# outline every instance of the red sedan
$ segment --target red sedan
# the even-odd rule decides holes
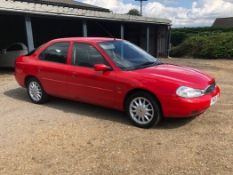
[[[84,102],[94,104],[127,112],[128,116],[136,126],[147,128],[159,123],[162,117],[188,117],[197,116],[216,103],[220,93],[220,89],[216,84],[215,79],[206,74],[194,69],[175,65],[161,63],[161,62],[133,44],[123,40],[107,38],[64,38],[54,40],[47,43],[28,55],[17,58],[15,76],[17,81],[22,87],[26,87],[29,96],[32,102],[39,104],[46,102],[49,96],[55,96]]]

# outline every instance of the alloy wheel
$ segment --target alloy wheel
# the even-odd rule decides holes
[[[39,102],[42,98],[42,94],[43,96],[42,90],[38,82],[34,81],[32,81],[29,83],[28,90],[29,90],[29,94],[32,100],[36,102]]]
[[[133,99],[130,104],[129,109],[130,107],[130,111],[129,111],[132,118],[136,123],[140,124],[145,125],[149,123],[153,120],[154,114],[154,108],[151,102],[147,99],[143,97],[138,97],[134,99]]]

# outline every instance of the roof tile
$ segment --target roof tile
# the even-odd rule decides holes
[[[56,5],[59,6],[75,8],[91,10],[97,11],[110,12],[110,10],[108,9],[96,6],[84,3],[75,1],[73,0],[13,0],[16,1],[31,2],[36,3],[52,5]]]

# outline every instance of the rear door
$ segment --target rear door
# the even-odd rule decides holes
[[[70,68],[71,67],[67,64],[69,47],[70,47],[70,43],[68,42],[58,42],[53,44],[48,47],[39,55],[38,74],[40,80],[45,90],[48,94],[60,97],[71,98],[72,94],[69,89],[70,87],[69,79],[71,75]]]

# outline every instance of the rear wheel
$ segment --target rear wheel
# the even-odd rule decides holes
[[[48,96],[44,90],[43,89],[43,88],[38,80],[34,78],[30,78],[27,82],[27,92],[29,97],[33,103],[37,104],[41,104],[47,102],[48,98]]]
[[[133,94],[127,99],[126,104],[126,110],[128,114],[129,117],[133,123],[135,125],[142,128],[149,128],[153,126],[153,125],[157,125],[161,120],[161,113],[160,108],[157,101],[156,100],[151,94],[141,91],[143,92],[138,92]]]

